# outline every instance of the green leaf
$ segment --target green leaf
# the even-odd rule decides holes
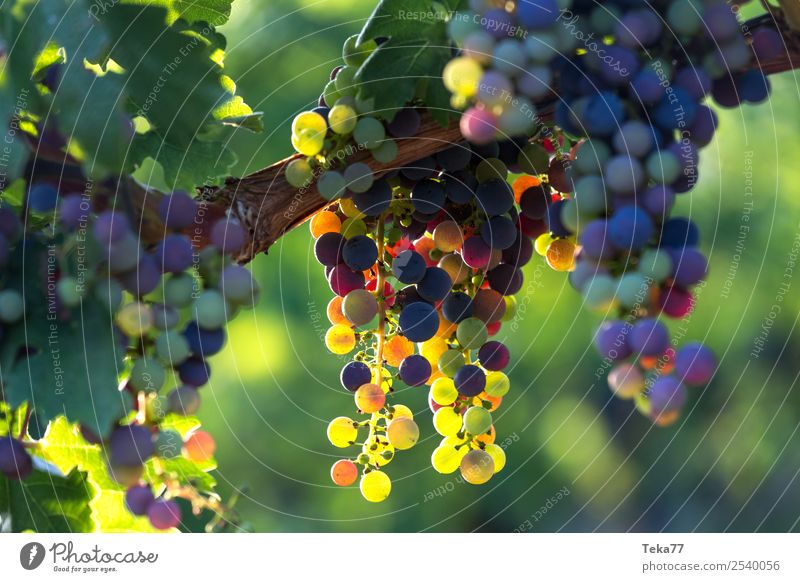
[[[151,158],[162,167],[167,188],[171,190],[181,190],[192,191],[199,186],[219,186],[229,174],[229,170],[236,162],[236,156],[221,143],[193,140],[188,146],[170,143],[159,136],[154,130],[145,134],[136,136],[133,147],[134,155],[139,159]]]
[[[109,310],[96,301],[87,301],[71,312],[68,320],[63,320],[55,309],[55,295],[46,293],[49,260],[55,258],[43,244],[29,239],[15,248],[8,269],[10,286],[23,294],[26,310],[23,320],[6,329],[7,334],[0,350],[0,367],[7,401],[13,408],[29,401],[34,406],[39,420],[45,423],[63,414],[73,422],[80,422],[96,433],[106,436],[115,421],[125,414],[128,396],[118,390],[118,373],[122,366],[122,350],[117,346]]]
[[[229,20],[233,0],[127,0],[126,4],[143,4],[160,6],[167,9],[169,22],[171,23],[180,18],[190,23],[199,22],[209,23],[213,26],[220,26]]]
[[[446,18],[465,4],[464,0],[446,0],[442,2],[433,2],[429,0],[383,0],[376,8],[359,36],[359,44],[382,37],[388,38],[364,62],[357,73],[356,80],[360,84],[359,92],[361,99],[374,99],[374,109],[390,121],[399,109],[416,97],[421,97],[430,110],[431,115],[441,124],[446,125],[451,116],[448,93],[443,85],[441,77],[443,69],[451,57],[451,43],[447,35]]]
[[[21,532],[31,530],[38,532],[58,532],[87,533],[95,530],[90,503],[95,494],[95,488],[88,482],[86,473],[74,470],[64,477],[36,470],[27,479],[20,481],[10,480],[0,475],[0,514],[10,518],[10,529],[14,532]]]

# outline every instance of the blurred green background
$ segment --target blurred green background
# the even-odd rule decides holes
[[[690,216],[702,227],[701,249],[710,255],[711,274],[691,318],[671,325],[675,334],[708,342],[722,359],[719,373],[707,388],[694,390],[683,418],[670,428],[658,429],[624,402],[611,398],[603,378],[594,380],[600,361],[590,343],[599,318],[585,311],[565,279],[535,260],[526,269],[526,285],[518,298],[527,308],[516,324],[501,331],[513,353],[512,388],[497,419],[498,441],[511,434],[507,467],[486,486],[473,487],[432,471],[428,456],[439,441],[431,426],[425,388],[401,390],[396,399],[412,407],[423,432],[419,446],[396,457],[387,470],[395,483],[389,501],[375,506],[364,501],[356,487],[339,489],[330,482],[329,468],[340,452],[328,443],[324,431],[330,417],[353,414],[352,396],[339,387],[338,374],[343,360],[327,353],[321,340],[326,328],[325,308],[330,296],[321,268],[313,260],[308,228],[298,228],[252,264],[264,292],[257,310],[241,314],[231,325],[228,349],[215,358],[212,382],[205,390],[201,418],[217,439],[220,489],[226,498],[245,487],[236,508],[255,531],[635,531],[798,531],[800,515],[800,392],[795,388],[800,367],[800,333],[796,329],[800,303],[800,266],[790,264],[791,247],[800,233],[800,140],[800,109],[796,76],[786,73],[773,79],[774,97],[765,105],[720,112],[721,126],[717,140],[703,152],[699,187],[680,200],[678,213]],[[368,0],[251,0],[235,2],[231,21],[222,29],[228,39],[227,69],[252,108],[264,111],[266,132],[260,135],[236,134],[232,143],[239,156],[239,174],[262,167],[290,153],[289,125],[294,114],[313,105],[339,55],[343,39],[358,31],[374,5]],[[750,353],[766,319],[769,330],[763,352],[756,358]],[[781,282],[791,286],[783,301],[776,300]],[[777,317],[769,317],[773,304],[781,307]],[[742,217],[752,202],[749,223]]]

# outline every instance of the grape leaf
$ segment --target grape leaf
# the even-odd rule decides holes
[[[168,21],[171,23],[180,18],[190,23],[200,22],[209,24],[213,26],[220,26],[229,20],[233,0],[127,0],[127,4],[143,4],[160,6],[166,9],[168,14]]]
[[[446,18],[465,4],[464,0],[445,0],[441,3],[428,0],[383,0],[376,8],[359,36],[358,43],[381,38],[386,38],[361,66],[356,75],[361,99],[374,99],[374,108],[390,121],[399,109],[403,107],[417,95],[430,107],[430,114],[442,125],[446,125],[451,116],[448,93],[442,82],[441,75],[446,64],[451,58],[451,43],[447,35]]]
[[[107,435],[116,420],[125,414],[128,396],[118,390],[118,372],[122,366],[122,352],[117,345],[109,311],[97,301],[85,301],[81,307],[73,309],[68,320],[63,320],[55,310],[55,292],[46,293],[48,260],[55,258],[42,243],[29,239],[17,246],[7,267],[10,285],[23,295],[27,311],[23,320],[7,328],[7,335],[0,349],[0,374],[6,399],[13,408],[29,401],[34,406],[40,421],[45,422],[63,414],[72,421],[81,422],[97,434]]]
[[[14,532],[22,532],[28,530],[39,532],[58,532],[87,533],[95,530],[90,503],[95,494],[95,488],[88,482],[86,473],[75,470],[63,477],[36,470],[23,481],[10,480],[0,475],[0,514],[10,517],[10,529]]]

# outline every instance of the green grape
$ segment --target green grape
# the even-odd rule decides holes
[[[497,158],[485,158],[479,163],[475,171],[475,176],[478,180],[480,184],[491,180],[506,180],[508,173],[507,167],[503,161]]]
[[[222,269],[223,259],[221,252],[215,247],[211,246],[207,246],[199,252],[199,261],[198,272],[208,285],[215,281]]]
[[[336,103],[342,96],[336,88],[336,84],[334,80],[330,80],[325,86],[323,92],[323,98],[326,104]]]
[[[492,456],[483,450],[477,449],[468,451],[462,459],[460,465],[461,474],[465,481],[472,484],[479,485],[488,482],[491,477],[494,473],[494,462]]]
[[[645,305],[649,297],[650,285],[644,275],[634,272],[629,272],[620,277],[617,292],[617,299],[622,306],[628,308],[632,308]]]
[[[293,147],[300,153],[307,156],[314,156],[321,152],[324,146],[324,135],[312,129],[302,129],[297,134],[293,134],[291,139]]]
[[[535,127],[538,119],[535,105],[528,99],[522,96],[514,97],[515,105],[505,107],[498,117],[497,124],[501,134],[509,136],[522,135],[527,135],[531,133]]]
[[[293,134],[299,134],[305,130],[311,130],[316,133],[324,136],[327,131],[327,123],[324,117],[318,113],[311,111],[307,111],[299,114],[294,118],[291,129]]]
[[[501,446],[492,443],[485,446],[485,451],[493,459],[493,470],[495,474],[502,470],[506,463],[506,456],[504,450]]]
[[[483,70],[480,64],[471,58],[462,56],[463,57],[457,57],[448,62],[443,71],[443,80],[444,84],[449,91],[460,97],[467,98],[474,96],[477,92],[480,79],[483,74]]]
[[[545,148],[539,144],[527,144],[518,157],[518,163],[522,172],[533,175],[537,175],[547,173],[549,168],[549,154]]]
[[[183,440],[181,436],[177,431],[170,429],[166,429],[158,432],[154,440],[155,455],[164,459],[173,459],[181,456],[183,445]]]
[[[485,408],[481,406],[472,406],[465,412],[463,420],[466,432],[472,435],[480,435],[489,431],[492,425],[492,417],[490,412]]]
[[[518,310],[518,304],[516,298],[513,296],[504,296],[504,300],[506,307],[505,311],[503,315],[502,320],[504,322],[512,321],[516,317]]]
[[[292,161],[287,165],[285,172],[286,179],[289,184],[296,188],[301,188],[307,186],[311,181],[313,177],[313,170],[307,159],[300,158]]]
[[[607,275],[599,274],[586,283],[582,292],[586,306],[590,309],[596,311],[604,311],[614,305],[616,292],[616,281]]]
[[[131,384],[136,390],[150,392],[157,392],[163,386],[166,379],[166,370],[154,359],[139,358],[134,361],[129,380]]]
[[[392,162],[396,159],[398,151],[398,146],[396,141],[392,139],[384,139],[377,147],[371,150],[372,157],[378,162],[383,164],[387,164]]]
[[[383,471],[374,471],[364,474],[361,478],[359,487],[362,494],[365,499],[371,502],[380,502],[385,500],[389,495],[391,491],[391,480]]]
[[[392,420],[387,427],[387,437],[391,445],[399,450],[406,450],[412,448],[417,442],[419,438],[419,428],[416,423],[411,418],[400,417]]]
[[[193,307],[193,311],[195,319],[201,328],[213,330],[223,327],[227,320],[227,315],[228,307],[221,293],[215,290],[204,290],[194,302]]]
[[[438,472],[444,474],[450,474],[456,471],[459,467],[462,460],[466,453],[466,447],[461,447],[457,449],[453,445],[442,444],[433,451],[431,458],[432,467]]]
[[[431,387],[430,395],[434,402],[442,406],[449,406],[455,402],[459,395],[452,379],[444,377],[437,378],[432,384]]]
[[[328,121],[331,128],[336,134],[345,135],[352,133],[357,124],[357,115],[353,108],[348,105],[338,103],[330,109],[328,116]]]
[[[342,311],[349,322],[356,326],[364,326],[374,319],[378,312],[378,304],[374,295],[365,289],[355,289],[347,294],[342,303]]]
[[[489,396],[496,397],[502,397],[506,395],[510,388],[510,382],[508,377],[502,371],[493,371],[486,374],[486,384],[484,390]]]
[[[362,219],[353,217],[347,219],[342,223],[341,234],[347,239],[351,238],[358,235],[365,235],[367,232],[367,227],[365,223]]]
[[[477,349],[487,341],[488,337],[488,332],[483,321],[475,317],[471,317],[465,319],[457,325],[456,336],[460,344],[466,349]]]
[[[335,446],[339,448],[346,448],[356,441],[358,436],[358,430],[355,423],[352,419],[342,416],[332,419],[327,428],[327,436],[330,442]]]
[[[359,35],[353,35],[346,40],[343,46],[342,56],[344,61],[348,66],[359,67],[378,46],[374,40],[370,40],[366,41],[360,45],[357,45],[357,40]]]
[[[406,418],[413,419],[413,413],[410,408],[404,405],[400,404],[392,405],[392,417],[396,419],[397,418]]]
[[[660,283],[670,276],[672,269],[672,260],[668,253],[662,250],[648,249],[642,252],[637,268],[640,273],[646,277],[652,279],[656,283]]]
[[[334,171],[327,171],[321,175],[317,181],[317,189],[323,198],[327,200],[333,200],[343,195],[346,187],[346,182],[341,173]]]
[[[181,308],[191,304],[195,290],[196,282],[192,276],[184,273],[170,276],[164,283],[163,292],[163,300],[165,304],[177,308]]]
[[[353,138],[357,144],[362,144],[367,148],[371,150],[380,146],[385,137],[385,130],[383,124],[377,119],[373,117],[362,117],[357,122],[353,131]]]
[[[450,407],[444,407],[436,411],[433,418],[434,429],[443,436],[454,436],[461,430],[462,424],[462,417]]]
[[[461,351],[452,349],[443,353],[438,360],[438,369],[449,378],[453,378],[458,370],[466,364],[466,360],[464,355]],[[435,401],[440,404],[445,404],[437,401],[436,399]]]
[[[123,301],[123,289],[119,282],[110,278],[99,283],[94,291],[95,296],[110,312],[116,312],[120,307]]]
[[[129,337],[140,337],[146,334],[153,326],[153,315],[150,306],[139,302],[135,302],[123,306],[116,315],[116,322],[122,332]]]
[[[360,93],[356,93],[354,99],[354,106],[356,111],[361,115],[373,114],[375,109],[374,102],[374,98],[370,97],[366,98],[363,98]]]
[[[84,295],[82,288],[74,277],[67,276],[60,279],[57,285],[57,291],[59,298],[64,305],[71,308],[79,305]]]
[[[354,79],[357,69],[356,67],[345,66],[339,69],[334,80],[337,91],[342,95],[353,95],[357,88],[354,84]]]
[[[344,178],[347,188],[351,191],[357,193],[364,193],[372,187],[374,180],[373,172],[367,164],[357,162],[347,167],[344,172]]]
[[[24,311],[24,302],[21,294],[15,290],[7,289],[0,292],[0,320],[4,323],[14,323],[23,317]]]
[[[164,362],[169,364],[174,367],[184,362],[191,354],[189,344],[184,335],[174,330],[164,332],[157,337],[155,344],[156,355]]]

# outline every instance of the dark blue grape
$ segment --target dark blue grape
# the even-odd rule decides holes
[[[162,274],[158,263],[154,257],[147,254],[143,254],[135,268],[123,274],[118,277],[120,283],[124,289],[139,297],[151,292],[157,287],[160,281]]]
[[[491,217],[504,214],[510,210],[514,204],[514,197],[513,192],[509,184],[505,180],[493,179],[480,184],[476,189],[475,196],[478,202],[478,209]]]
[[[399,317],[399,325],[401,333],[409,340],[415,342],[423,342],[432,338],[438,329],[439,325],[439,321],[438,316],[434,307],[427,303],[421,302],[415,302],[405,306],[402,310]]]
[[[206,384],[209,380],[211,371],[209,366],[201,357],[193,356],[182,363],[178,368],[178,373],[180,378],[183,383],[193,387],[200,387]]]
[[[486,381],[486,377],[483,371],[478,367],[470,364],[466,364],[457,370],[453,379],[456,388],[459,393],[466,396],[476,396],[482,392],[485,387]]]
[[[343,387],[349,391],[354,392],[361,386],[371,382],[371,372],[369,366],[363,362],[353,361],[345,365],[342,369],[340,375],[340,380]]]
[[[560,4],[557,0],[538,0],[526,2],[524,1],[517,4],[517,18],[525,27],[531,30],[544,30],[550,28],[557,22],[561,12]]]
[[[480,231],[482,239],[493,249],[503,250],[512,246],[517,238],[518,231],[515,223],[505,216],[494,216],[482,224]]]
[[[404,108],[397,112],[392,120],[387,127],[389,134],[396,138],[410,138],[417,134],[421,122],[421,118],[418,112],[412,108]]]
[[[225,344],[226,338],[225,330],[222,328],[213,330],[201,329],[196,322],[192,321],[186,327],[183,333],[193,354],[202,358],[205,358],[221,351]]]
[[[4,436],[0,438],[0,471],[9,479],[19,480],[27,478],[31,473],[33,469],[31,457],[25,449],[22,442],[9,436]]]
[[[455,145],[436,154],[436,160],[439,166],[448,172],[456,172],[464,169],[468,166],[472,156],[471,150],[464,145]]]
[[[145,516],[149,507],[153,502],[155,498],[149,485],[145,484],[131,486],[127,490],[125,496],[125,502],[127,507],[131,513],[138,516]]]
[[[426,383],[430,377],[432,372],[432,367],[428,360],[424,357],[417,354],[409,356],[402,360],[399,369],[399,376],[402,381],[410,387],[420,386]]]
[[[637,206],[630,205],[619,208],[608,222],[608,229],[607,234],[612,245],[621,250],[637,250],[643,248],[652,236],[655,229],[653,222],[649,215]]]
[[[442,184],[428,178],[417,183],[413,188],[411,192],[411,200],[415,209],[421,212],[429,214],[437,212],[443,208],[445,201],[445,193]]]
[[[544,185],[530,187],[524,191],[520,199],[520,210],[523,215],[532,219],[540,219],[544,218],[551,200],[548,190]]]
[[[461,292],[450,292],[444,300],[441,307],[442,314],[446,320],[452,323],[458,323],[467,318],[472,316],[473,308],[471,297],[465,293]]]
[[[422,298],[431,302],[437,302],[442,300],[452,288],[452,281],[449,275],[445,270],[438,267],[428,267],[425,272],[424,276],[417,286],[417,290]]]
[[[370,238],[364,235],[357,235],[348,239],[345,243],[342,250],[342,259],[344,263],[354,271],[363,271],[372,267],[378,259],[378,250],[375,242]]]
[[[368,216],[378,216],[388,210],[392,199],[392,190],[390,185],[384,180],[379,180],[372,185],[366,192],[353,194],[352,199],[357,209]]]
[[[415,284],[420,282],[425,275],[427,267],[425,260],[419,253],[411,250],[406,250],[398,254],[394,259],[391,267],[393,275],[401,282],[407,284]]]
[[[548,206],[546,219],[550,232],[557,237],[566,237],[572,234],[563,224],[561,220],[561,209],[566,200],[562,199],[555,202]]]
[[[59,220],[62,226],[67,230],[72,231],[76,230],[86,223],[91,209],[90,204],[84,201],[82,194],[70,194],[62,198],[59,209]]]
[[[11,208],[5,207],[0,207],[0,234],[4,235],[10,244],[17,241],[22,234],[22,224],[17,214]]]
[[[115,428],[109,438],[109,455],[113,466],[132,467],[141,465],[155,453],[151,431],[142,425],[127,425]]]
[[[159,266],[164,273],[180,273],[190,268],[194,259],[194,252],[191,242],[188,237],[178,234],[169,234],[156,246],[155,255]]]
[[[436,166],[436,163],[432,156],[414,162],[410,165],[402,168],[401,172],[403,176],[412,181],[419,181],[428,178],[434,174]]]
[[[699,231],[694,222],[686,218],[680,217],[668,219],[663,225],[660,242],[660,245],[664,247],[674,247],[681,248],[685,246],[696,246],[699,242]]]
[[[27,204],[33,211],[42,213],[51,212],[56,208],[58,200],[58,190],[53,186],[46,183],[40,182],[32,185],[28,193]]]
[[[534,248],[531,240],[518,231],[516,239],[513,244],[502,252],[502,261],[515,267],[520,268],[528,264],[532,257],[534,252]]]

